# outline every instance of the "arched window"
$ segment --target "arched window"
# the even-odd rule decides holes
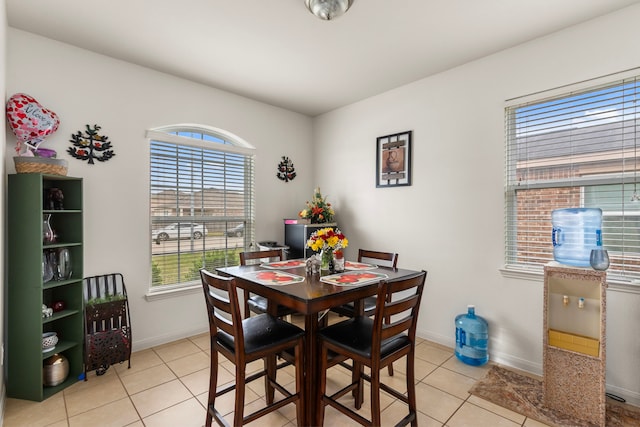
[[[221,130],[199,125],[175,125],[151,130],[146,133],[150,143],[150,185],[151,263],[152,275],[151,292],[199,283],[199,269],[203,267],[213,271],[218,267],[238,264],[238,253],[248,248],[253,236],[254,206],[254,150],[252,146],[238,137]]]

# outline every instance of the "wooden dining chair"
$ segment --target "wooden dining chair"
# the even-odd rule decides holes
[[[241,266],[247,265],[251,261],[256,261],[266,259],[273,261],[279,261],[284,260],[284,254],[282,249],[269,249],[271,250],[239,252],[240,264]],[[267,313],[268,307],[268,300],[260,295],[251,294],[244,290],[244,314],[245,318],[248,318],[252,312],[259,314]],[[285,317],[294,313],[295,313],[295,310],[278,304],[276,317]]]
[[[235,389],[235,406],[233,416],[233,425],[238,427],[291,403],[295,403],[298,427],[303,424],[304,387],[303,353],[304,349],[304,331],[298,327],[268,314],[262,314],[243,320],[240,312],[235,279],[216,275],[201,268],[200,273],[209,321],[211,354],[210,369],[210,378],[207,407],[206,426],[210,427],[214,418],[219,425],[228,425],[214,405],[216,398]],[[278,390],[284,397],[276,402],[267,398],[266,406],[248,415],[244,416],[245,390],[246,384],[265,376],[265,395],[270,396],[269,388]],[[292,364],[288,361],[275,365],[276,356],[286,350],[292,351],[296,374],[295,373],[296,392],[293,394],[276,382],[276,370]],[[217,390],[218,352],[235,365],[235,381]],[[264,359],[264,370],[246,377],[246,365],[258,359]]]
[[[423,271],[407,278],[387,281],[382,281],[378,287],[377,304],[373,317],[360,316],[331,325],[320,330],[318,335],[320,343],[321,359],[320,395],[322,400],[317,425],[323,425],[325,407],[329,405],[361,424],[367,426],[380,426],[381,422],[380,390],[387,392],[408,405],[409,413],[397,425],[410,424],[417,427],[414,359],[416,343],[415,339],[417,322],[421,299],[427,273]],[[326,396],[327,370],[345,359],[353,359],[354,375],[353,382],[330,396]],[[380,370],[402,357],[406,357],[406,395],[399,391],[381,382]],[[371,400],[371,421],[339,402],[338,399],[350,391],[357,393],[355,408],[360,409],[362,402],[363,380],[370,382]],[[371,371],[370,376],[363,373],[363,366],[369,367]],[[394,322],[389,324],[382,320],[392,316]],[[393,298],[394,294],[402,292],[397,298]]]
[[[384,252],[361,249],[359,248],[357,262],[372,263],[381,267],[393,268],[397,268],[398,254],[391,252]],[[354,302],[349,303],[330,309],[334,312],[342,316],[351,317],[355,317]],[[363,300],[363,311],[365,316],[372,316],[376,307],[376,297],[368,297]],[[389,364],[388,369],[389,376],[393,376],[393,364]]]

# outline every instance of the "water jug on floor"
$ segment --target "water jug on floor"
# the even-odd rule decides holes
[[[456,343],[455,354],[457,358],[468,365],[479,366],[487,363],[489,359],[488,350],[488,324],[485,319],[475,314],[475,305],[469,305],[467,313],[458,315],[455,319],[456,331]]]
[[[598,208],[570,208],[566,209],[557,209],[552,212],[552,223],[553,227],[552,238],[554,259],[561,264],[578,267],[590,267],[590,256],[592,249],[597,249],[602,247],[602,210]]]

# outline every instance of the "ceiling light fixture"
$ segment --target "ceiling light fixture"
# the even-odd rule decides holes
[[[349,9],[353,2],[353,0],[305,0],[305,4],[309,11],[322,20],[332,20],[344,14]]]

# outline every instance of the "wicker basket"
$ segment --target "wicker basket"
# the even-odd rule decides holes
[[[15,168],[17,173],[38,173],[58,175],[66,176],[68,164],[66,160],[61,159],[38,157],[14,157]]]

